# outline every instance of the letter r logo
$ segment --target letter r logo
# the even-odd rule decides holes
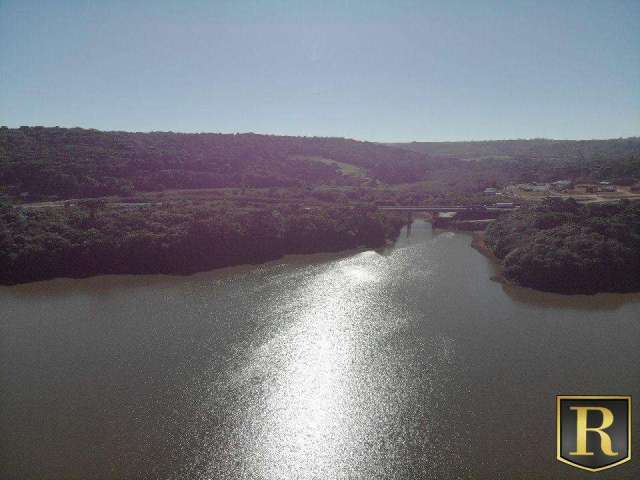
[[[631,396],[557,396],[556,400],[557,418],[557,459],[575,467],[591,471],[599,471],[622,464],[631,459]]]
[[[614,457],[620,455],[616,452],[613,452],[611,448],[611,437],[603,431],[614,424],[614,416],[610,409],[598,406],[591,407],[587,406],[573,406],[569,409],[577,412],[576,433],[576,443],[577,447],[575,452],[570,453],[571,456],[579,456],[594,455],[594,453],[587,450],[587,433],[590,431],[600,434],[601,448],[605,455]],[[588,414],[590,411],[601,412],[603,419],[602,423],[598,428],[587,427]]]

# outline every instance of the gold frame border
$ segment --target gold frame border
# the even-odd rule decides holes
[[[592,472],[597,472],[618,466],[631,460],[632,454],[632,437],[631,433],[632,425],[632,396],[608,395],[556,395],[556,459],[573,467]],[[602,400],[628,400],[628,453],[626,457],[612,464],[603,467],[595,468],[585,467],[572,462],[562,457],[561,456],[560,421],[560,401],[566,399]]]

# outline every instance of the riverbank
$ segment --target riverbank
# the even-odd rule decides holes
[[[489,259],[496,267],[496,273],[491,278],[491,280],[509,285],[515,285],[505,278],[503,274],[503,265],[499,258],[496,256],[486,242],[486,236],[485,231],[474,231],[472,234],[472,240],[470,246]]]
[[[475,249],[487,257],[494,261],[499,262],[499,260],[488,246],[485,240],[485,231],[473,231],[472,234],[472,238],[471,247]]]
[[[81,278],[109,274],[158,274],[185,275],[225,267],[247,264],[260,264],[292,254],[337,252],[358,248],[383,248],[396,238],[406,222],[401,216],[380,213],[374,208],[350,206],[294,209],[288,206],[247,209],[228,209],[223,205],[176,203],[130,210],[72,207],[59,210],[49,209],[24,210],[12,208],[0,215],[0,228],[5,234],[0,240],[0,284],[9,285],[58,278]]]

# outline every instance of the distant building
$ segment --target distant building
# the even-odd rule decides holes
[[[550,186],[553,190],[558,191],[564,191],[572,187],[572,182],[569,180],[557,180],[559,181],[552,182]]]
[[[452,223],[456,216],[458,212],[432,212],[432,224],[434,228],[445,228]]]
[[[548,192],[549,190],[549,184],[547,183],[537,183],[533,182],[535,183],[525,183],[524,185],[520,185],[521,190],[523,190],[526,192]]]
[[[598,191],[598,187],[594,185],[586,185],[585,188],[585,192],[588,193],[595,193]]]
[[[487,195],[497,195],[498,192],[496,188],[485,188],[484,192],[483,193]]]
[[[535,183],[528,183],[512,185],[505,186],[505,192],[516,193],[519,189],[520,191],[535,192],[548,192],[551,186],[552,185],[544,183],[539,183],[533,182]]]
[[[615,192],[617,191],[617,187],[615,185],[609,184],[602,184],[602,181],[601,184],[599,188],[599,191],[604,192]]]

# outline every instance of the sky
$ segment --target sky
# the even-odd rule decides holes
[[[428,141],[533,138],[583,139],[640,136],[640,0],[609,0],[520,0],[418,1],[399,0],[201,1],[129,1],[0,0],[0,125],[34,125],[95,128],[103,130],[209,132],[249,132],[294,135],[347,137],[373,141]]]

